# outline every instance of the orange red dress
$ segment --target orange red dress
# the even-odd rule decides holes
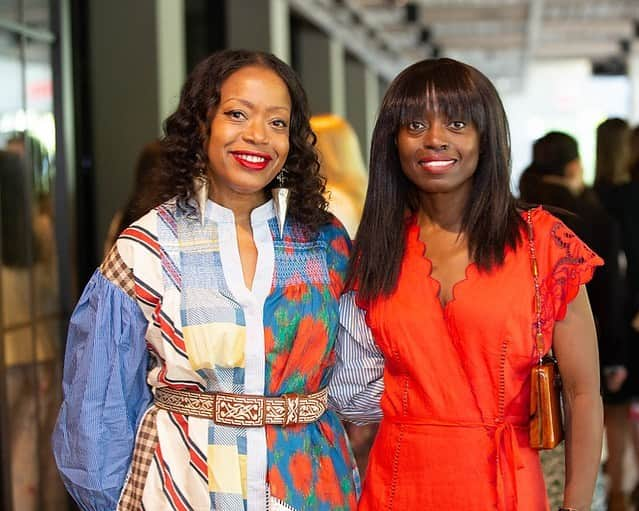
[[[390,297],[377,300],[367,306],[366,320],[376,344],[384,358],[381,426],[371,452],[359,510],[541,511],[548,508],[538,453],[528,445],[528,425],[531,367],[536,361],[533,338],[534,324],[534,291],[527,237],[517,250],[508,250],[504,265],[491,273],[480,272],[474,264],[468,266],[465,279],[454,286],[452,300],[443,308],[439,300],[439,283],[430,277],[432,264],[425,256],[425,246],[419,239],[419,227],[413,222],[408,230],[405,254],[396,290]],[[537,207],[532,214],[538,262],[542,281],[543,327],[547,350],[551,348],[554,323],[564,318],[567,305],[576,295],[580,286],[591,278],[595,267],[604,263],[562,223],[543,209]]]

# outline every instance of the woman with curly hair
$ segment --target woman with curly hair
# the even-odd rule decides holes
[[[342,426],[334,413],[326,410],[326,384],[333,365],[338,312],[349,251],[349,237],[339,222],[327,212],[305,94],[293,70],[271,54],[227,49],[207,58],[195,68],[184,86],[177,111],[166,120],[163,140],[164,172],[176,195],[126,228],[86,288],[71,319],[65,364],[64,399],[54,436],[55,457],[69,491],[84,510],[189,509],[206,510],[354,510],[359,478]],[[288,190],[288,214],[283,216],[284,191]]]

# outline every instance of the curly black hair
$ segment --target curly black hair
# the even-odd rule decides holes
[[[313,231],[330,221],[325,194],[325,179],[321,176],[317,153],[314,146],[316,139],[309,122],[310,115],[307,98],[298,77],[290,67],[272,54],[258,51],[238,50],[224,50],[212,54],[197,65],[187,79],[182,89],[178,108],[164,122],[164,136],[162,140],[164,159],[163,169],[167,176],[166,181],[182,209],[194,213],[188,202],[194,195],[194,177],[209,171],[207,150],[212,118],[220,100],[222,83],[233,73],[247,66],[259,66],[272,70],[283,80],[288,89],[292,107],[290,124],[289,151],[286,162],[286,186],[290,189],[288,215]],[[276,184],[274,179],[266,188],[266,192]]]

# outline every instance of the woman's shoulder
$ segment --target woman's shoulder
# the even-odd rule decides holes
[[[127,228],[123,230],[122,234],[130,236],[135,232],[143,232],[147,235],[157,240],[157,234],[160,223],[169,227],[174,226],[180,216],[189,214],[189,212],[179,205],[176,198],[172,198],[154,207],[130,224]]]
[[[299,223],[296,228],[294,224],[291,230],[291,241],[302,244],[311,243],[319,250],[325,254],[327,263],[331,269],[341,272],[345,272],[350,254],[352,243],[349,235],[344,226],[338,218],[330,214],[328,221],[318,227],[314,232]],[[302,236],[295,236],[296,230]]]
[[[560,219],[543,206],[542,205],[538,205],[522,211],[522,216],[526,219],[530,218],[533,222],[533,224],[542,223],[550,223],[556,220]]]
[[[152,259],[160,260],[162,256],[162,242],[160,232],[172,232],[174,237],[177,224],[176,219],[181,213],[175,200],[171,199],[155,207],[136,220],[123,230],[116,241],[116,247],[125,262],[132,268],[139,265],[143,260],[145,265]]]
[[[290,241],[299,243],[320,242],[329,243],[337,239],[342,239],[347,238],[350,242],[350,237],[348,231],[339,219],[330,212],[328,220],[314,229],[311,228],[305,224],[294,219],[289,220],[287,219],[285,231],[285,238],[288,237]]]
[[[552,212],[542,206],[537,206],[522,212],[524,220],[532,222],[532,224],[536,237],[549,236],[553,231],[562,230],[573,232],[560,217],[560,212],[558,211]],[[564,213],[575,216],[574,214],[567,211]]]
[[[348,254],[350,251],[352,243],[350,234],[344,225],[336,216],[331,213],[330,216],[329,221],[321,226],[318,231],[319,240],[320,239],[330,246]]]
[[[319,228],[320,232],[333,236],[341,236],[350,237],[348,232],[343,222],[333,213],[329,213],[329,220]]]

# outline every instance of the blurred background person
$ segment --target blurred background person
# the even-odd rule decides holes
[[[607,262],[604,267],[598,268],[587,288],[597,327],[601,366],[604,371],[606,390],[616,393],[625,379],[626,371],[624,367],[626,342],[619,328],[621,313],[620,289],[621,283],[619,274],[618,257],[621,247],[619,229],[613,218],[606,210],[592,189],[585,186],[577,141],[571,135],[553,130],[534,142],[532,163],[523,173],[520,182],[521,199],[527,202],[554,207],[553,212]]]
[[[317,137],[316,147],[319,153],[322,175],[327,179],[326,188],[328,193],[329,209],[344,225],[352,239],[355,236],[363,208],[368,178],[358,138],[351,125],[343,118],[334,114],[314,115],[311,119],[311,126]]]
[[[630,131],[628,123],[624,120],[619,118],[610,118],[601,123],[597,128],[596,141],[595,181],[594,187],[601,199],[607,207],[613,206],[610,203],[618,186],[629,181],[628,168],[628,163],[630,155],[630,148],[629,143]]]
[[[161,171],[162,147],[158,139],[144,146],[139,155],[136,163],[133,189],[124,207],[116,212],[110,224],[103,250],[105,257],[122,231],[157,205],[170,198],[171,193],[163,182]]]
[[[638,129],[632,130],[624,119],[613,118],[605,121],[597,128],[597,172],[595,184],[607,208],[620,224],[623,255],[621,267],[624,277],[623,327],[627,333],[629,340],[629,375],[622,391],[629,401],[623,409],[619,409],[619,419],[618,442],[623,453],[628,446],[628,429],[630,429],[634,452],[635,466],[639,466],[639,329],[637,318],[639,307],[639,219],[639,177],[638,173],[639,161],[637,145],[639,138]],[[615,510],[616,502],[619,502],[617,509],[626,509],[627,503],[625,493],[611,485],[611,511]],[[632,493],[633,504],[639,507],[639,483]]]
[[[630,130],[627,122],[619,118],[609,118],[597,126],[595,177],[594,189],[607,210],[616,220],[621,231],[621,249],[620,266],[622,285],[620,289],[620,330],[627,340],[628,353],[626,358],[627,378],[613,401],[608,399],[606,414],[606,434],[609,453],[606,468],[609,478],[609,511],[623,511],[629,508],[624,483],[624,456],[629,446],[630,416],[631,403],[639,398],[639,348],[636,335],[630,327],[634,308],[633,289],[639,288],[632,285],[639,275],[639,263],[633,253],[633,248],[639,241],[639,233],[636,229],[637,223],[632,224],[633,218],[633,211],[637,206],[633,203],[632,190],[629,186]],[[634,202],[639,201],[639,194],[634,197]]]
[[[629,171],[630,183],[620,186],[620,203],[621,209],[618,213],[622,228],[624,245],[627,265],[626,280],[626,287],[628,294],[628,316],[631,320],[630,334],[632,339],[632,345],[636,348],[639,341],[639,203],[639,126],[636,126],[631,132],[629,140]],[[631,431],[636,465],[639,466],[639,401],[635,394],[631,407]],[[632,502],[636,508],[639,508],[639,483],[637,483],[632,493]]]

